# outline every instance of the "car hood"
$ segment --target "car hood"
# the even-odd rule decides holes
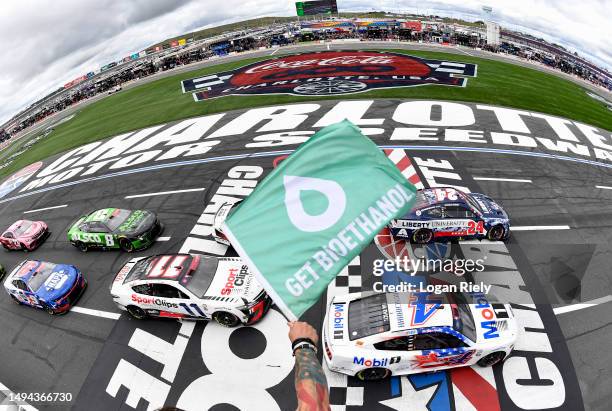
[[[115,231],[118,233],[130,235],[139,235],[151,229],[155,223],[157,218],[153,212],[145,210],[134,210],[119,227]]]
[[[206,293],[207,296],[221,296],[245,298],[250,302],[254,300],[261,292],[263,288],[250,271],[248,267],[240,258],[234,257],[228,257],[226,258],[220,258],[213,280]]]
[[[508,215],[502,207],[489,197],[483,194],[477,193],[470,193],[469,196],[476,201],[480,208],[483,213],[483,216],[489,218],[508,219]]]
[[[46,224],[42,222],[38,221],[34,221],[28,229],[28,230],[21,235],[20,238],[28,238],[35,237],[46,229]]]
[[[73,287],[75,282],[77,279],[77,270],[74,266],[61,264],[56,266],[54,270],[45,281],[37,290],[33,290],[38,298],[45,301],[50,302],[57,300],[67,294],[69,290]]]
[[[478,343],[513,344],[517,337],[517,324],[510,304],[494,303],[490,303],[483,299],[483,302],[469,305],[472,314],[474,319]]]

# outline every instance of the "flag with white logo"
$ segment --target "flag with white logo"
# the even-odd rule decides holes
[[[358,127],[346,120],[320,130],[268,175],[224,223],[223,230],[238,253],[247,263],[277,305],[289,319],[295,320],[317,301],[328,285],[344,267],[368,245],[379,231],[392,219],[404,215],[414,203],[416,189],[372,141],[361,133]]]

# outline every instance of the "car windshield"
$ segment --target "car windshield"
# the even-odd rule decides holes
[[[202,298],[205,294],[213,280],[219,262],[218,258],[201,256],[199,263],[194,272],[189,276],[185,276],[181,282],[186,288],[198,298]]]
[[[36,271],[30,278],[27,282],[30,289],[35,292],[40,288],[49,277],[53,271],[56,265],[51,263],[42,262]]]
[[[118,227],[122,225],[132,212],[130,210],[116,209],[108,219],[104,222],[108,227],[111,231],[115,231]]]
[[[454,321],[453,328],[457,331],[461,333],[472,341],[476,343],[477,335],[474,319],[465,295],[461,293],[453,293],[451,294],[447,294],[447,299],[455,304],[457,308],[459,317],[458,321]]]
[[[21,225],[14,230],[14,234],[17,238],[18,237],[22,235],[29,230],[32,225],[32,222],[30,221],[23,221]]]
[[[469,195],[464,195],[466,196],[463,196],[469,205],[474,209],[480,212],[482,212],[481,208],[480,207],[476,201]]]

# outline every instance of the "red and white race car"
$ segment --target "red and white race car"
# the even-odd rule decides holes
[[[263,288],[240,258],[182,254],[169,254],[134,258],[127,262],[116,276],[111,286],[110,293],[119,308],[127,311],[133,318],[159,317],[201,320],[213,320],[226,327],[231,327],[241,324],[250,325],[260,320],[271,306],[272,301]]]
[[[10,250],[20,250],[31,251],[41,245],[48,236],[50,234],[46,223],[41,221],[18,220],[5,230],[0,238],[0,243],[2,243],[3,247]]]

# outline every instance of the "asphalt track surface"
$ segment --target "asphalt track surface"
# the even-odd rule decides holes
[[[146,393],[167,391],[166,403],[189,405],[193,394],[202,391],[217,409],[247,409],[231,402],[246,396],[255,409],[264,409],[263,402],[272,398],[282,410],[295,408],[292,387],[291,358],[286,356],[286,328],[278,313],[270,312],[260,326],[228,331],[214,324],[197,323],[195,327],[171,321],[134,321],[116,309],[107,291],[113,275],[130,256],[117,252],[92,251],[84,255],[68,244],[65,234],[70,224],[81,214],[105,206],[154,209],[167,227],[161,236],[170,237],[138,255],[179,251],[213,194],[218,191],[229,170],[238,166],[263,167],[264,175],[273,168],[274,155],[189,165],[100,180],[57,189],[0,203],[0,226],[7,226],[18,218],[43,219],[51,226],[52,236],[35,253],[2,252],[1,263],[9,269],[27,257],[74,264],[84,272],[90,284],[77,306],[115,316],[121,314],[118,320],[74,311],[56,318],[36,310],[12,304],[7,295],[0,296],[0,364],[0,382],[15,392],[70,392],[74,398],[70,405],[77,409],[147,409],[147,401],[134,399],[126,387],[111,387],[110,381],[119,374],[148,382],[150,376],[163,383],[142,388]],[[534,333],[547,333],[553,353],[541,354],[557,363],[564,380],[562,409],[607,409],[612,397],[608,389],[612,384],[612,355],[605,344],[612,339],[610,324],[612,305],[609,301],[590,307],[555,315],[551,307],[571,307],[580,302],[605,301],[612,292],[609,269],[612,258],[612,231],[609,217],[612,213],[612,190],[595,188],[599,185],[610,185],[611,169],[550,159],[475,152],[446,151],[442,152],[406,150],[408,157],[449,161],[460,180],[436,177],[435,184],[459,184],[497,199],[509,212],[514,226],[569,226],[561,230],[530,230],[513,232],[508,248],[537,304],[545,332],[534,321],[528,326]],[[432,394],[428,388],[418,389],[419,380],[402,378],[367,386],[353,380],[339,382],[331,375],[333,405],[347,404],[342,409],[402,409],[407,405],[420,410],[434,397],[441,401],[442,387]],[[186,339],[186,345],[176,360],[180,366],[175,370],[167,370],[162,363],[151,359],[155,347],[134,349],[133,335],[144,332],[176,345]],[[503,389],[503,368],[494,368],[501,409],[521,409],[507,387]],[[326,306],[324,299],[304,316],[319,329]],[[544,399],[557,398],[561,394],[543,375],[538,387]],[[361,264],[362,286],[368,286],[366,261],[378,255],[374,246],[363,252]],[[456,409],[466,409],[464,400],[446,379],[447,398],[451,398]],[[129,195],[191,189],[205,188],[205,190],[126,199]],[[127,362],[139,367],[143,374],[118,373],[118,367]],[[226,147],[227,153],[236,154],[246,151],[239,138]],[[41,409],[66,409],[66,404],[32,404]],[[422,167],[417,167],[421,180],[428,186]],[[490,181],[482,178],[514,179],[526,181]],[[23,212],[65,205],[67,206],[28,213]],[[225,357],[227,346],[235,357]],[[530,362],[530,371],[542,370]],[[486,131],[489,124],[477,125]],[[335,287],[346,291],[343,283]],[[220,365],[218,359],[229,362]]]

